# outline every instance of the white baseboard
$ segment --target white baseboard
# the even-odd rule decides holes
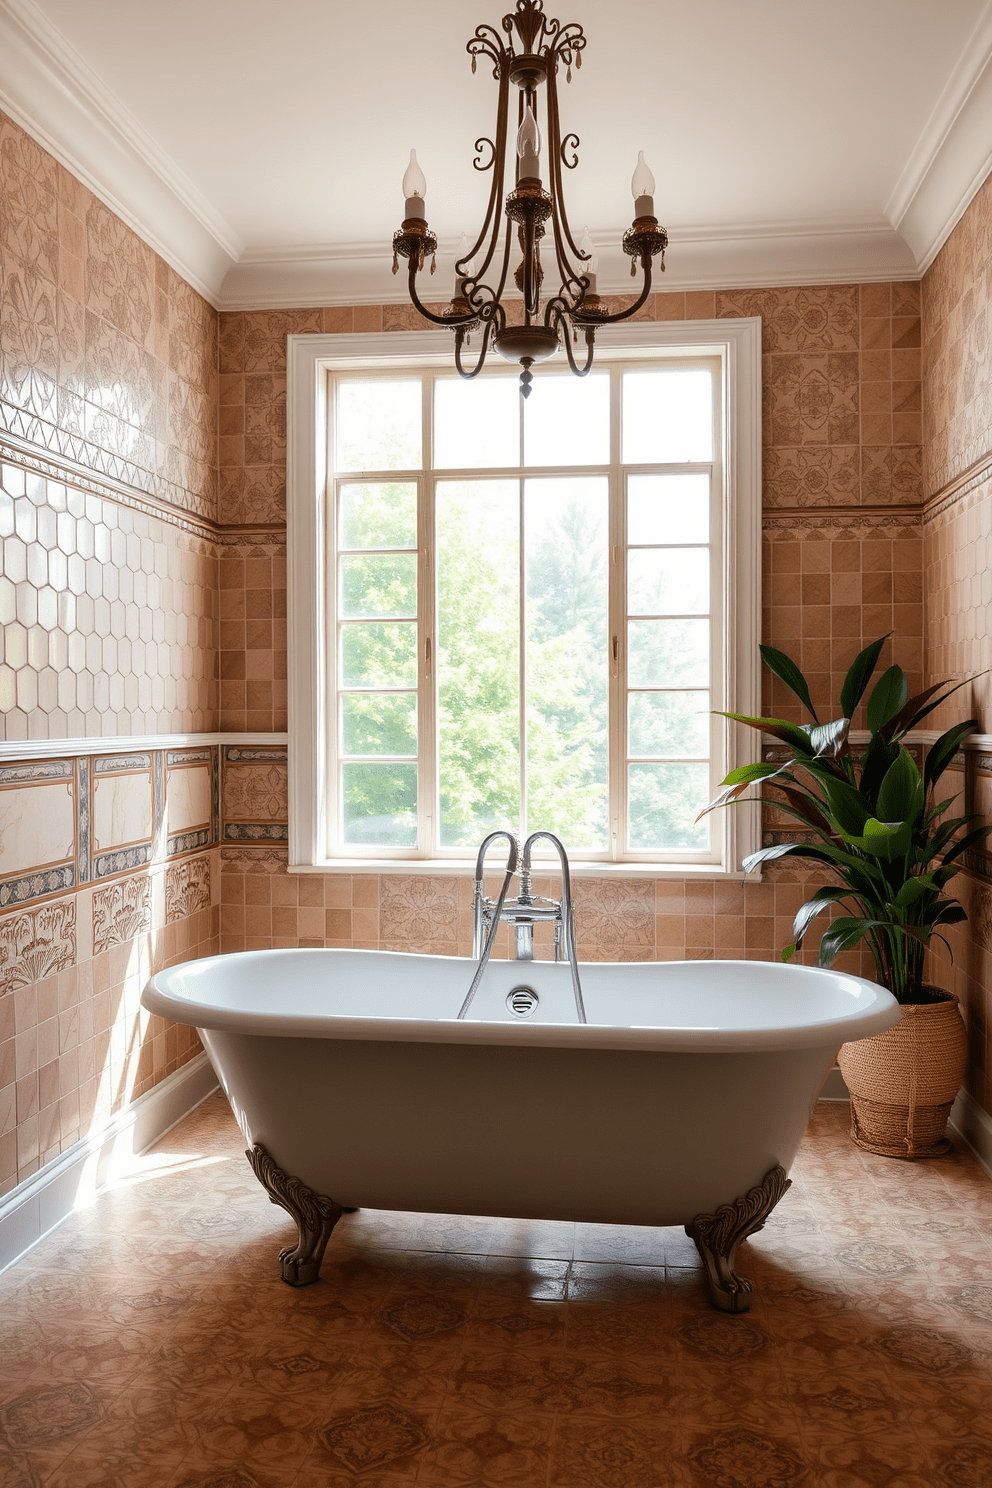
[[[201,1054],[68,1149],[14,1189],[0,1204],[0,1271],[11,1265],[110,1181],[128,1162],[154,1144],[217,1088],[217,1079],[206,1055]]]
[[[849,1102],[849,1093],[839,1068],[836,1064],[830,1072],[819,1095],[820,1100],[839,1102]]]
[[[992,1118],[966,1090],[962,1089],[955,1100],[949,1120],[949,1126],[964,1141],[985,1171],[992,1177]]]

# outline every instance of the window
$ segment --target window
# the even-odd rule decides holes
[[[290,339],[290,628],[291,866],[415,870],[465,866],[488,831],[550,829],[563,839],[573,861],[599,870],[734,869],[755,840],[752,808],[695,820],[729,766],[745,762],[747,745],[713,709],[755,712],[756,644],[760,586],[756,543],[758,431],[757,322],[737,321],[699,327],[642,325],[603,337],[594,371],[583,380],[546,366],[524,403],[513,370],[496,367],[471,383],[456,377],[445,333],[357,337],[301,337]]]

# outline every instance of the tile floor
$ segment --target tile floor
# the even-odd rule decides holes
[[[0,1484],[14,1488],[487,1488],[990,1488],[992,1478],[992,1182],[966,1154],[915,1166],[864,1155],[845,1137],[846,1108],[820,1104],[793,1174],[794,1184],[766,1229],[742,1249],[740,1269],[757,1285],[752,1312],[736,1319],[711,1310],[693,1249],[681,1232],[364,1212],[343,1218],[332,1239],[319,1285],[295,1291],[277,1279],[276,1252],[294,1229],[257,1187],[228,1108],[217,1094],[184,1121],[126,1177],[0,1278]]]

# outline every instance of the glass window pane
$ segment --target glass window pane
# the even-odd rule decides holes
[[[528,465],[573,465],[608,464],[610,459],[610,379],[608,373],[594,374],[578,380],[573,374],[551,375],[542,373],[535,381],[524,409],[525,461]]]
[[[689,849],[706,850],[709,846],[709,816],[697,824],[695,819],[708,803],[709,785],[709,767],[706,763],[692,764],[633,764],[628,767],[628,812],[630,849],[636,851]]]
[[[632,475],[628,481],[628,526],[627,541],[631,544],[669,544],[708,543],[710,538],[710,476],[705,473],[667,475]]]
[[[342,767],[343,843],[355,845],[376,845],[413,848],[417,841],[417,766],[413,763],[344,763]]]
[[[439,482],[436,489],[437,551],[440,842],[444,845],[477,845],[488,832],[500,826],[519,832],[519,486],[517,481],[480,481],[472,482]]]
[[[389,615],[415,618],[417,603],[417,554],[391,554],[373,554],[342,557],[340,561],[340,614],[347,617]]]
[[[417,683],[417,627],[415,623],[400,622],[396,623],[349,624],[341,626],[341,673],[344,686],[416,687]]]
[[[608,808],[608,482],[606,477],[531,479],[525,483],[525,521],[527,809],[526,830],[545,829],[557,834],[569,849],[604,850],[607,846]]]
[[[628,701],[628,754],[633,757],[674,758],[708,758],[710,736],[709,693],[701,691],[656,693],[630,693]]]
[[[339,546],[344,549],[417,548],[417,486],[412,483],[391,483],[357,484],[348,483],[340,486],[339,503]]]
[[[438,469],[514,467],[520,464],[519,387],[516,377],[489,377],[468,381],[457,377],[436,379],[434,386],[434,463]]]
[[[377,379],[366,379],[361,381],[341,381],[337,388],[336,431],[336,468],[340,470],[385,470],[416,469],[421,466],[422,423],[421,404],[422,391],[420,379],[396,381]]]
[[[627,606],[629,614],[706,614],[709,609],[709,550],[692,548],[676,549],[631,549],[628,554],[628,583]]]
[[[345,755],[417,755],[417,702],[416,693],[404,694],[348,694],[341,697],[341,728],[342,750]]]
[[[626,372],[623,377],[622,410],[622,458],[625,463],[643,462],[674,463],[705,462],[713,459],[713,378],[709,369],[670,369]]]
[[[628,621],[628,683],[635,687],[708,687],[710,683],[709,643],[710,625],[709,620],[669,620],[641,621]]]

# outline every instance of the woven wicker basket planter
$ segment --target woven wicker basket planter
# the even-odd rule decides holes
[[[868,1151],[893,1158],[917,1159],[941,1156],[951,1148],[945,1133],[948,1116],[965,1074],[967,1039],[956,996],[936,988],[926,989],[942,1000],[920,1005],[903,1004],[901,1022],[877,1036],[844,1045],[837,1060],[851,1095],[851,1133],[853,1141]]]

